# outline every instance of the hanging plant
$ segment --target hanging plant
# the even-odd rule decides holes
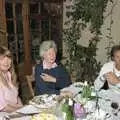
[[[113,21],[113,11],[115,6],[117,5],[118,2],[119,2],[119,0],[117,0],[114,2],[114,4],[112,4],[112,6],[110,12],[105,16],[105,20],[107,17],[110,17],[110,24],[109,24],[109,27],[107,28],[108,34],[106,35],[106,37],[109,42],[108,42],[108,46],[105,48],[107,50],[107,53],[106,54],[107,54],[107,61],[109,61],[112,58],[110,56],[111,49],[115,43],[113,40],[113,37],[112,37],[112,25],[113,25],[114,21]],[[112,3],[113,3],[113,2]]]
[[[77,81],[84,81],[86,80],[93,83],[93,82],[97,76],[101,66],[100,62],[97,61],[96,58],[97,45],[100,40],[101,31],[100,31],[102,24],[103,26],[104,18],[103,13],[105,12],[108,1],[114,2],[111,0],[75,0],[73,5],[69,6],[67,6],[67,10],[66,14],[69,19],[69,21],[66,21],[65,24],[67,27],[68,28],[64,29],[64,41],[67,43],[68,47],[69,58],[66,65],[71,75],[74,71],[76,73],[74,77],[75,77]],[[83,46],[76,43],[81,39],[81,31],[82,31],[86,28],[88,23],[90,23],[90,30],[94,35],[94,37],[93,38],[89,40],[89,45],[86,47]]]

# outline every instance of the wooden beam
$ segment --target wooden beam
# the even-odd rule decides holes
[[[30,28],[29,23],[29,0],[22,0],[22,9],[23,23],[23,27],[24,41],[24,55],[25,61],[24,62],[25,66],[24,64],[25,69],[24,67],[25,73],[25,75],[29,75],[32,74],[32,68],[31,59],[31,55],[30,50],[31,52],[30,47],[30,30],[29,26]]]
[[[0,31],[2,35],[2,40],[4,41],[0,41],[1,44],[6,46],[7,47],[8,47],[7,34],[6,20],[5,9],[5,0],[0,0]]]

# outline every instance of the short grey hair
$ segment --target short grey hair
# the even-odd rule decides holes
[[[57,54],[57,47],[54,41],[50,40],[46,41],[43,41],[41,45],[40,46],[39,53],[40,57],[43,57],[44,53],[48,51],[50,48],[54,48],[54,49]]]

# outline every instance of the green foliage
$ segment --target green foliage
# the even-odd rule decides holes
[[[109,42],[107,47],[105,48],[107,51],[106,55],[107,53],[107,60],[109,61],[111,59],[110,54],[112,46],[116,43],[113,41],[112,32],[112,26],[114,22],[113,19],[113,14],[112,14],[115,6],[117,5],[118,1],[118,0],[113,4],[112,4],[112,8],[111,8],[110,12],[106,17],[110,16],[110,23],[108,29],[107,27],[108,34],[106,35],[106,39],[107,38]],[[112,3],[113,3],[113,1],[111,1]]]
[[[91,93],[92,91],[91,87],[88,85],[86,86],[84,86],[82,92],[81,96],[83,97],[81,98],[87,98],[91,97]]]
[[[66,65],[69,70],[69,71],[71,75],[73,71],[74,72],[77,74],[75,76],[77,81],[83,81],[88,80],[86,81],[94,83],[93,82],[97,76],[101,66],[100,61],[99,63],[96,59],[96,54],[98,42],[100,41],[100,37],[101,33],[100,29],[104,21],[103,13],[105,12],[108,1],[109,1],[113,2],[110,0],[75,0],[74,3],[74,5],[68,6],[67,5],[67,10],[66,14],[69,20],[70,21],[66,21],[65,25],[68,27],[65,29],[64,30],[64,41],[67,43],[68,47],[69,58],[67,62],[66,61]],[[87,23],[90,23],[90,30],[94,35],[94,36],[90,41],[89,39],[89,44],[87,47],[77,44],[77,41],[80,40],[81,36],[81,31],[84,30],[85,27],[86,29]]]
[[[100,33],[100,29],[104,19],[103,18],[103,14],[105,11],[108,1],[109,0],[75,0],[74,6],[72,6],[72,11],[68,11],[67,15],[69,12],[69,16],[72,16],[72,20],[75,21],[79,21],[80,19],[84,22],[86,23],[91,22],[91,32],[95,32]]]

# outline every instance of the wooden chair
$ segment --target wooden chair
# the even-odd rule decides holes
[[[33,76],[31,75],[26,75],[26,78],[27,82],[30,92],[31,96],[34,97],[34,93],[35,95],[32,83],[35,81]]]

